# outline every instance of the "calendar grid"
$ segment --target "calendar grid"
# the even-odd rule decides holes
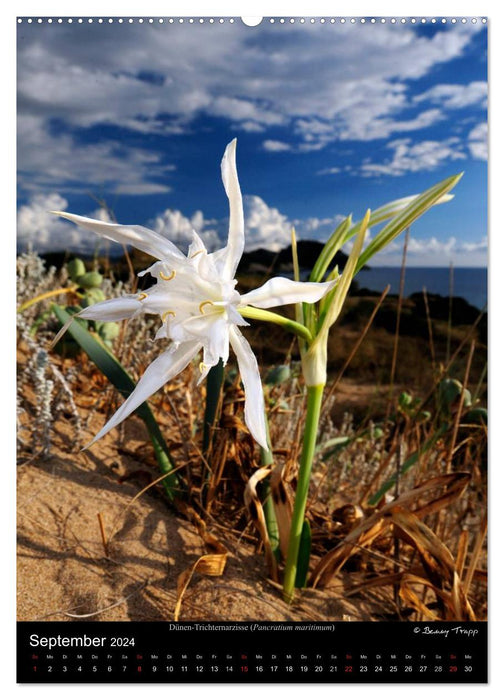
[[[483,683],[487,680],[486,657],[487,623],[320,623],[316,625],[297,623],[167,623],[100,623],[67,625],[59,623],[18,623],[18,681],[22,683],[87,682],[165,682],[233,682],[292,682],[377,683],[388,682]]]

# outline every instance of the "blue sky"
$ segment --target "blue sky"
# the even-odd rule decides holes
[[[293,224],[300,238],[325,239],[345,214],[361,217],[366,208],[421,191],[451,174],[466,171],[451,203],[435,208],[412,228],[408,259],[409,265],[487,265],[487,114],[486,28],[480,21],[442,25],[324,23],[271,24],[266,18],[258,28],[245,27],[241,22],[126,24],[18,24],[18,246],[23,249],[30,240],[39,251],[66,248],[91,251],[97,241],[67,222],[55,220],[46,211],[63,208],[83,215],[102,216],[101,203],[106,202],[120,222],[148,225],[183,245],[194,227],[210,247],[218,247],[226,233],[227,202],[220,179],[219,163],[227,141],[238,137],[238,170],[245,199],[247,248],[287,246]],[[374,264],[399,265],[403,244],[399,239]]]

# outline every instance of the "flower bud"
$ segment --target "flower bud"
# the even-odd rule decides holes
[[[103,292],[100,288],[91,288],[87,290],[81,301],[81,304],[83,308],[93,305],[101,301],[105,300],[105,296]]]
[[[118,336],[119,332],[119,325],[115,322],[109,321],[101,323],[97,329],[100,336],[104,341],[112,341]]]
[[[463,387],[460,381],[455,379],[446,378],[439,384],[439,400],[440,406],[443,412],[448,414],[457,409],[458,404],[461,396]],[[464,390],[463,403],[463,407],[469,407],[472,401],[470,392],[466,389]]]
[[[90,289],[94,287],[100,287],[103,281],[103,276],[96,271],[90,271],[78,277],[77,282],[79,286],[85,289]]]
[[[266,376],[265,381],[266,385],[273,386],[278,385],[286,381],[290,378],[291,374],[290,367],[287,365],[280,365],[271,369]]]
[[[75,258],[67,263],[66,268],[69,276],[72,281],[77,282],[79,278],[86,274],[86,270],[84,262],[80,258]]]
[[[464,417],[464,422],[467,423],[482,424],[487,425],[488,421],[488,413],[486,408],[480,407],[476,407],[467,412]]]

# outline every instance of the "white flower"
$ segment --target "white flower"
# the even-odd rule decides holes
[[[202,349],[204,360],[200,363],[201,381],[220,360],[227,363],[230,344],[236,356],[245,392],[245,422],[255,440],[263,447],[267,447],[263,392],[257,362],[249,344],[238,328],[248,325],[239,311],[248,305],[262,309],[298,302],[317,302],[335,283],[301,283],[282,278],[273,278],[257,289],[241,295],[236,290],[235,273],[244,249],[244,221],[242,199],[236,168],[236,138],[227,147],[221,164],[222,178],[230,206],[229,234],[226,247],[210,254],[195,231],[187,256],[183,255],[175,245],[161,235],[143,227],[107,223],[63,212],[53,212],[108,239],[133,246],[159,260],[139,275],[149,273],[157,279],[156,284],[141,293],[100,302],[79,312],[78,316],[85,319],[107,321],[119,321],[141,313],[158,314],[162,322],[155,338],[167,338],[172,341],[168,348],[150,364],[133,392],[92,441],[97,440],[118,424],[168,381],[184,369]]]

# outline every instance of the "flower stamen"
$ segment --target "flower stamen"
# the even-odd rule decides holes
[[[176,270],[173,270],[171,274],[167,276],[162,271],[160,272],[159,273],[160,278],[166,281],[169,281],[175,278],[176,274]]]
[[[170,316],[176,317],[176,313],[172,310],[168,310],[164,312],[161,316],[163,324],[165,322],[167,317]]]
[[[202,249],[197,251],[190,256],[191,259],[196,257],[198,255],[204,252],[204,250]]]
[[[142,301],[148,297],[149,296],[145,293],[143,292],[139,294],[138,299],[138,300]]]
[[[206,305],[209,305],[214,306],[214,303],[210,300],[204,300],[199,306],[199,310],[202,315],[204,312],[203,310]]]
[[[199,367],[199,369],[200,373],[204,373],[205,369],[206,371],[207,366],[204,362],[200,362]]]

